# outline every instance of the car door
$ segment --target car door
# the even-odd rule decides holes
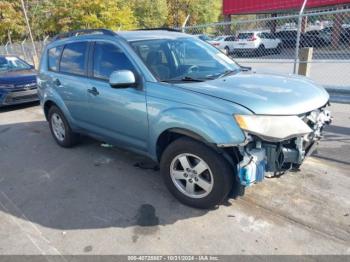
[[[75,42],[64,45],[58,69],[58,72],[52,72],[51,77],[52,85],[63,101],[69,112],[69,113],[75,122],[80,125],[89,118],[88,114],[87,87],[88,83],[87,74],[87,59],[89,42],[85,41],[80,42]],[[49,58],[50,56],[50,50],[49,51]]]
[[[262,43],[266,49],[270,49],[271,47],[271,39],[269,39],[268,33],[262,32],[264,33],[260,33],[260,37],[262,41]]]
[[[93,44],[93,48],[90,57],[91,61],[89,65],[90,70],[89,74],[90,78],[88,91],[89,111],[89,118],[90,130],[108,140],[138,151],[146,151],[147,147],[148,126],[145,91],[139,86],[125,86],[113,89],[109,83],[109,77],[113,71],[122,70],[129,70],[133,72],[138,80],[141,80],[134,66],[119,46],[111,42],[97,41]]]
[[[280,43],[280,39],[277,38],[277,36],[276,38],[274,34],[270,33],[268,33],[268,37],[270,41],[271,44],[271,48],[277,48],[278,44]]]
[[[230,49],[231,50],[235,49],[234,48],[234,43],[235,37],[233,36],[229,36],[231,37],[227,37],[226,40],[225,38],[226,44]]]

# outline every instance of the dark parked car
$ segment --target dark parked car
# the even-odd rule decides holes
[[[286,31],[281,31],[277,32],[274,34],[276,38],[279,38],[282,42],[282,46],[285,47],[294,47],[296,46],[297,32],[296,30],[284,30]]]
[[[309,31],[301,35],[300,44],[301,47],[322,47],[332,45],[333,29],[333,27],[327,27],[321,30],[315,30]],[[349,43],[350,41],[350,28],[342,28],[340,33],[339,38],[340,43]]]
[[[312,30],[301,34],[300,41],[300,46],[303,47],[317,47],[322,46],[322,44],[320,38],[320,30]]]
[[[332,43],[332,39],[334,31],[333,27],[329,27],[322,29],[319,34],[320,42],[324,45],[331,45]],[[340,30],[339,39],[340,43],[349,43],[350,37],[350,28],[343,28]]]
[[[350,42],[350,28],[344,28],[341,34],[341,38],[340,38],[342,43],[345,43],[349,44]]]
[[[0,56],[0,106],[10,105],[31,102],[39,100],[37,93],[37,89],[36,72],[33,66],[29,64],[23,60],[15,56]]]

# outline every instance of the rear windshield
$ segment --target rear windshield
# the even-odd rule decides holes
[[[240,39],[248,39],[253,37],[253,33],[239,33],[237,38]]]
[[[213,39],[215,41],[220,41],[224,39],[224,37],[220,36]]]

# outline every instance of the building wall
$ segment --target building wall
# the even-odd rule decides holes
[[[269,13],[281,11],[292,10],[298,10],[302,6],[303,0],[223,0],[223,14],[226,15],[241,14]],[[350,3],[350,0],[308,0],[307,8],[313,8],[333,5],[337,5]]]

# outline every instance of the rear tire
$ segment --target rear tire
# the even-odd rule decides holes
[[[227,56],[230,55],[230,49],[227,45],[225,48],[225,53]]]
[[[234,181],[234,171],[231,165],[225,160],[223,156],[218,153],[211,148],[200,142],[187,138],[179,138],[170,144],[165,150],[161,158],[160,165],[160,171],[166,186],[173,195],[183,204],[197,208],[206,209],[212,208],[226,200],[232,188]]]
[[[264,56],[266,54],[266,50],[264,45],[260,45],[257,49],[256,51],[256,55],[259,56]]]
[[[77,144],[78,142],[79,135],[73,132],[61,110],[57,107],[56,106],[52,106],[49,110],[48,117],[49,124],[51,132],[57,144],[63,147],[68,148],[73,146]]]
[[[278,44],[278,45],[275,50],[276,55],[277,54],[280,54],[282,49],[282,44]]]

